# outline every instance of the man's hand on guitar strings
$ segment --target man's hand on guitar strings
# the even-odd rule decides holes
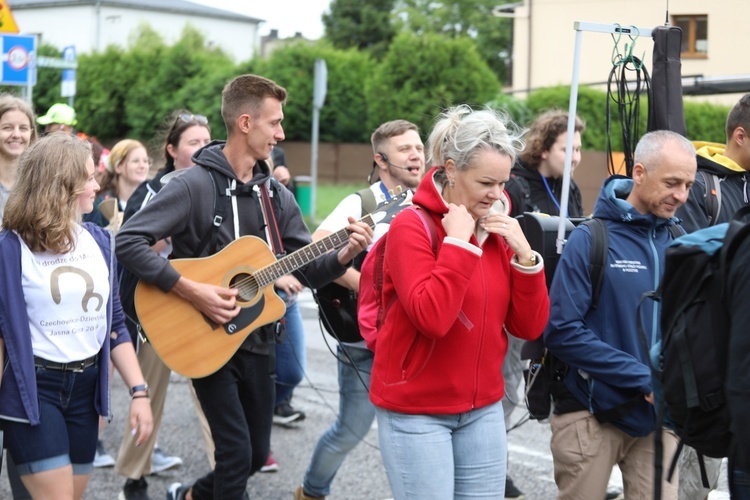
[[[238,315],[241,309],[236,302],[236,298],[238,294],[238,290],[216,286],[210,284],[198,283],[182,276],[177,282],[173,288],[176,293],[190,302],[199,311],[218,324],[225,324]]]
[[[358,254],[367,249],[372,240],[373,234],[373,230],[365,222],[358,222],[352,217],[348,217],[349,224],[346,229],[349,234],[349,241],[347,245],[338,252],[338,260],[340,264],[344,265],[351,261]]]

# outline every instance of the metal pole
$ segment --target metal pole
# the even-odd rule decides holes
[[[573,26],[576,32],[573,67],[573,74],[570,92],[569,115],[568,119],[566,151],[561,199],[560,216],[556,245],[557,254],[561,254],[565,241],[565,230],[572,169],[573,138],[575,129],[575,118],[577,107],[577,98],[579,82],[580,56],[582,41],[582,31],[616,34],[625,34],[631,36],[651,37],[653,30],[649,28],[641,28],[631,25],[611,25],[581,22],[576,21]]]
[[[582,37],[582,31],[576,27],[576,31],[572,81],[571,85],[570,94],[569,113],[567,131],[567,138],[561,199],[560,215],[556,245],[557,253],[561,255],[565,240],[565,229],[567,214],[571,175],[572,175],[572,160],[575,120],[577,105],[578,82],[580,63],[580,56]]]
[[[317,106],[313,106],[312,134],[311,149],[311,194],[310,198],[311,202],[310,213],[311,222],[315,220],[316,193],[317,189],[318,152],[319,134],[319,115],[320,111]]]

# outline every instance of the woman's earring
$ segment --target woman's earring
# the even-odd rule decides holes
[[[451,179],[449,179],[449,186],[451,189],[454,188],[454,181],[451,177]]]

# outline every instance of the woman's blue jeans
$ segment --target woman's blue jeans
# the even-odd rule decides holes
[[[502,405],[500,400],[494,404],[456,415],[416,415],[400,413],[377,407],[380,450],[395,500],[430,498],[436,500],[445,500],[477,498],[495,499],[503,498],[507,463],[507,443]]]

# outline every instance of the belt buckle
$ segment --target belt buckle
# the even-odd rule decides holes
[[[85,367],[86,360],[83,360],[72,364],[74,367],[69,369],[73,372],[76,373],[81,373],[84,371]],[[70,367],[71,363],[68,363],[67,366]]]

